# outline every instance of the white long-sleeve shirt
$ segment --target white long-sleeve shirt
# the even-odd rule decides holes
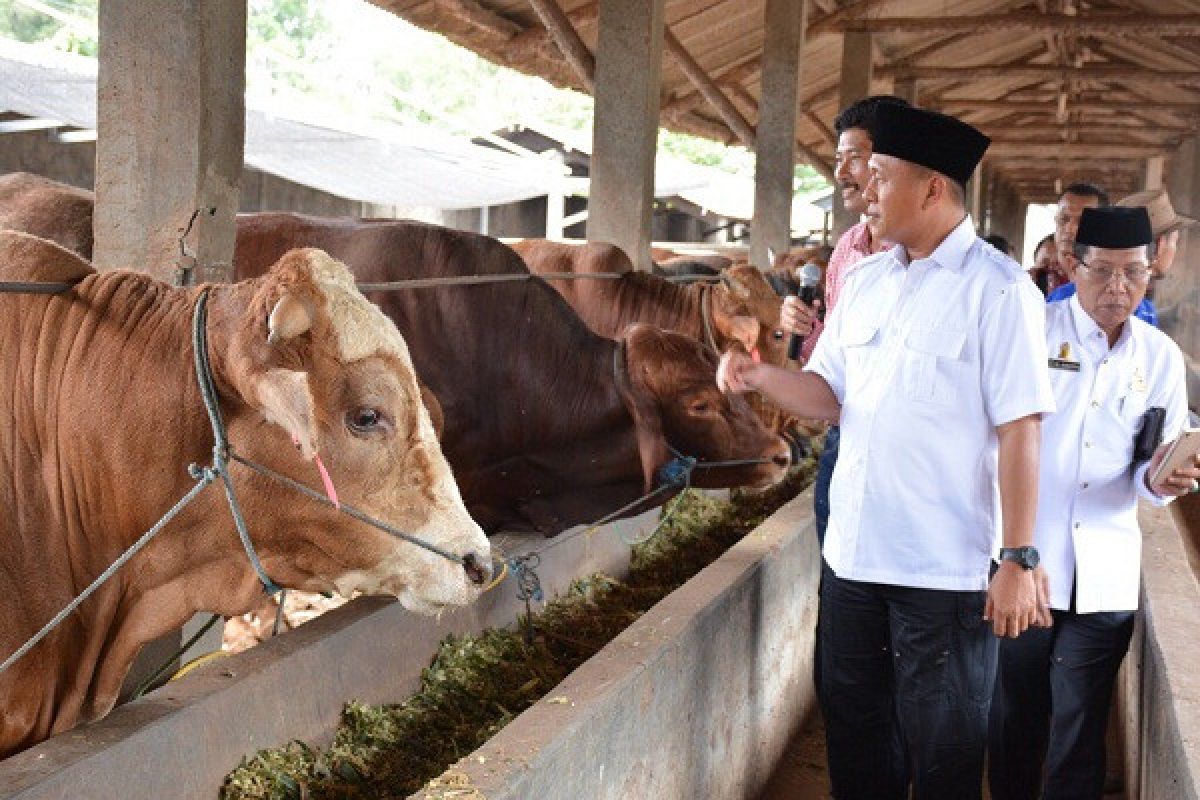
[[[1177,345],[1164,333],[1136,318],[1128,319],[1114,347],[1075,297],[1046,306],[1046,345],[1053,359],[1048,370],[1058,410],[1043,419],[1040,482],[1035,542],[1051,583],[1051,607],[1069,609],[1073,582],[1076,586],[1076,612],[1136,610],[1139,596],[1141,535],[1137,520],[1138,496],[1160,505],[1168,502],[1147,489],[1143,478],[1149,463],[1132,464],[1133,442],[1148,407],[1165,408],[1164,441],[1173,441],[1188,422],[1185,363]]]
[[[1020,266],[979,239],[969,216],[926,258],[909,263],[903,246],[884,251],[861,262],[851,276],[806,369],[823,376],[842,405],[840,451],[830,490],[831,513],[823,555],[834,573],[845,579],[944,590],[981,590],[987,586],[990,557],[1000,531],[996,428],[1006,423],[1055,409],[1046,368],[1043,299]]]

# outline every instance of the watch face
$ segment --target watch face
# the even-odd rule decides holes
[[[1007,560],[1015,562],[1023,568],[1029,570],[1036,568],[1040,562],[1039,554],[1036,548],[1031,546],[1026,547],[1010,548],[1003,548],[1001,556],[1002,560]]]

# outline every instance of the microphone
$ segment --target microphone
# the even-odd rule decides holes
[[[822,277],[821,267],[809,261],[801,269],[797,270],[799,282],[799,290],[795,295],[805,304],[811,306],[815,299],[818,286]],[[792,334],[789,341],[787,356],[789,360],[796,361],[800,355],[804,337],[797,334]]]
[[[817,295],[817,284],[821,284],[821,267],[810,261],[796,272],[800,282],[800,288],[796,295],[805,306],[811,306]],[[800,356],[800,348],[804,343],[804,337],[792,332],[792,338],[787,341],[787,358],[795,362]]]

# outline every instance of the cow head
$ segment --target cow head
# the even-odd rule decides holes
[[[781,366],[786,362],[787,337],[779,325],[782,299],[767,281],[759,270],[749,265],[738,264],[721,273],[721,284],[713,289],[712,317],[714,326],[723,333],[726,342],[739,342],[750,352],[756,348],[764,362]]]
[[[715,385],[716,355],[694,338],[636,323],[625,330],[621,339],[625,357],[623,377],[618,363],[618,385],[635,421],[647,491],[653,484],[656,469],[671,459],[670,447],[702,462],[765,459],[763,464],[697,470],[693,475],[693,485],[706,488],[772,484],[782,477],[791,460],[786,442],[766,429],[742,396],[722,394]]]
[[[219,372],[250,411],[230,419],[230,440],[241,453],[310,485],[319,485],[313,460],[320,456],[342,501],[445,550],[463,556],[470,554],[481,569],[469,569],[254,476],[249,479],[273,500],[267,512],[272,524],[259,524],[251,530],[269,575],[282,585],[313,591],[396,595],[410,610],[425,611],[473,600],[487,574],[491,551],[482,530],[468,515],[438,441],[406,344],[392,322],[357,291],[348,268],[316,249],[290,251],[259,280],[249,306],[218,319],[219,295],[214,295],[211,327],[221,332],[225,347]]]

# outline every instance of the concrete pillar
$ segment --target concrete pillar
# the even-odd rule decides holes
[[[756,138],[755,200],[751,239],[750,262],[761,268],[771,267],[768,249],[781,254],[790,250],[797,96],[801,54],[808,7],[807,0],[767,0],[765,8],[765,36],[762,75],[762,87]]]
[[[983,214],[984,183],[985,183],[982,164],[977,167],[965,186],[967,210],[971,215],[978,231],[982,234]]]
[[[232,262],[239,181],[243,165],[246,0],[163,0],[152,3],[103,3],[99,13],[100,52],[98,82],[95,241],[95,262],[99,268],[132,267],[171,282],[229,279],[233,270],[226,266]],[[201,268],[190,278],[180,273],[179,239],[196,209],[214,209],[198,217],[187,242]]]
[[[595,108],[587,239],[614,243],[626,251],[638,269],[649,270],[655,159],[660,103],[664,0],[600,0],[595,79]]]
[[[869,33],[855,32],[843,33],[843,45],[838,102],[839,111],[852,103],[869,96],[871,88],[873,51],[872,38]],[[833,195],[833,232],[835,239],[859,221],[858,215],[843,208],[840,192],[835,191]]]
[[[1185,228],[1181,234],[1176,256],[1171,270],[1164,279],[1153,283],[1154,301],[1159,311],[1160,327],[1172,337],[1184,352],[1191,375],[1189,379],[1190,401],[1193,408],[1200,406],[1200,396],[1190,391],[1196,386],[1195,361],[1200,359],[1200,269],[1200,234],[1194,229]],[[1194,137],[1184,141],[1169,158],[1164,171],[1164,183],[1174,207],[1178,212],[1195,218],[1200,212],[1200,139]]]
[[[1162,188],[1163,183],[1163,174],[1165,159],[1163,156],[1153,156],[1146,160],[1142,189],[1147,190]]]

